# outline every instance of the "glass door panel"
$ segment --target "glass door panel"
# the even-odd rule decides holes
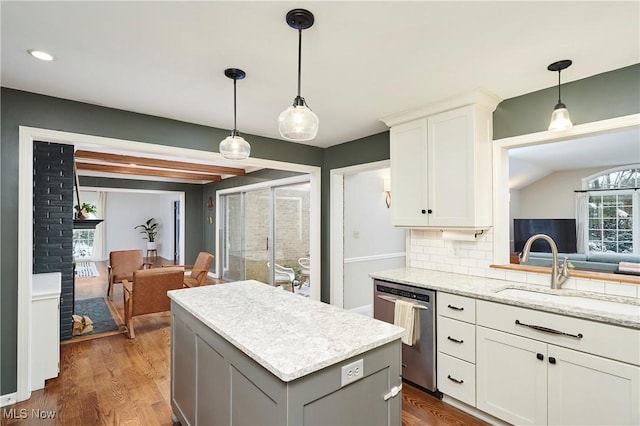
[[[272,239],[270,236],[271,232],[271,188],[264,189],[245,192],[244,205],[245,263],[245,279],[252,279],[267,283],[271,283],[268,265],[270,261],[270,254]]]
[[[308,297],[310,286],[309,259],[310,246],[309,241],[310,211],[310,185],[305,183],[274,188],[274,256],[276,267],[274,277],[275,285]]]
[[[221,229],[223,235],[221,236],[222,246],[222,278],[226,280],[235,281],[245,279],[244,240],[244,230],[243,197],[241,192],[236,194],[231,194],[220,197],[221,209],[223,213],[223,225]]]
[[[223,195],[220,198],[220,206],[223,216],[220,230],[221,240],[222,278],[233,281],[252,279],[309,297],[311,280],[309,262],[310,242],[309,238],[310,218],[310,183],[300,183],[291,185],[272,187]]]

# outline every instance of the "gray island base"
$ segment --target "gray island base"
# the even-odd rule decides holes
[[[171,291],[169,295],[172,300],[171,400],[174,416],[184,425],[401,425],[401,328],[297,295],[254,281],[241,281],[218,285]]]

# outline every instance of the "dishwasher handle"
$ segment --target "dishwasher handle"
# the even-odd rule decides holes
[[[391,297],[383,295],[377,295],[377,297],[383,300],[395,303],[398,299]],[[428,310],[429,309],[427,306],[415,303],[414,302],[413,307],[416,309]]]

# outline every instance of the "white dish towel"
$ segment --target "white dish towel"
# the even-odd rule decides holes
[[[405,333],[401,339],[404,344],[411,346],[415,343],[415,312],[414,303],[396,299],[394,310],[394,324],[405,329]]]

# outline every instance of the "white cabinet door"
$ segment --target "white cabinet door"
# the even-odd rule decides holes
[[[469,106],[428,117],[428,139],[427,164],[429,188],[428,194],[429,222],[430,226],[473,226],[474,207],[473,203],[474,197],[474,168],[473,107]]]
[[[390,130],[391,185],[392,223],[397,226],[471,228],[487,227],[492,225],[492,179],[491,112],[486,108],[475,105],[466,106],[394,126]]]
[[[548,424],[553,425],[579,424],[584,425],[640,425],[640,367],[627,364],[567,349],[549,345],[548,350]]]
[[[546,344],[536,341],[477,326],[477,345],[477,408],[513,424],[532,425],[547,424],[547,379]]]
[[[428,226],[427,201],[427,170],[426,166],[427,144],[427,119],[425,118],[394,126],[390,131],[390,174],[392,223],[397,226]]]

